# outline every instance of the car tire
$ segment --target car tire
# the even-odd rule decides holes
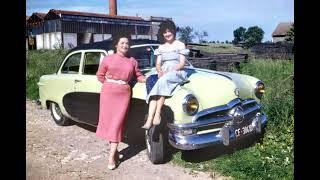
[[[154,164],[159,164],[164,162],[165,154],[164,139],[163,132],[162,132],[160,127],[158,126],[152,126],[150,129],[145,131],[145,137],[147,152],[149,160]]]
[[[62,126],[66,126],[71,124],[70,119],[66,117],[62,114],[61,110],[58,104],[54,102],[50,102],[50,107],[51,115],[53,118],[56,124]]]

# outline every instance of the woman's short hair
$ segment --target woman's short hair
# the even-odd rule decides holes
[[[164,43],[165,41],[164,37],[163,36],[163,35],[167,29],[174,35],[174,38],[176,38],[176,27],[173,21],[169,20],[167,20],[165,21],[160,24],[160,27],[158,33],[158,38],[160,42],[160,43]]]
[[[129,42],[129,46],[131,43],[131,34],[129,32],[123,31],[119,31],[119,32],[112,34],[112,47],[115,53],[116,51],[116,46],[121,38],[127,38]]]

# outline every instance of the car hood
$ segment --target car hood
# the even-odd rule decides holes
[[[208,70],[204,70],[195,68],[188,68],[187,71],[189,75],[188,79],[190,82],[182,86],[182,87],[190,92],[196,96],[199,102],[200,106],[199,110],[217,106],[224,105],[234,99],[238,97],[235,93],[237,87],[235,83],[233,82],[232,78],[228,76],[218,72]]]

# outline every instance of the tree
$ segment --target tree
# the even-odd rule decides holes
[[[291,42],[295,41],[294,40],[294,24],[293,24],[290,29],[286,34],[285,40]]]
[[[196,37],[197,35],[199,42],[200,43],[204,43],[205,42],[204,37],[207,37],[208,35],[209,34],[205,31],[200,32],[198,31],[197,31],[193,34],[195,34]]]
[[[228,44],[229,44],[229,41],[227,39],[225,43]]]
[[[233,31],[234,37],[233,43],[236,44],[237,44],[242,41],[244,41],[244,37],[246,30],[247,29],[241,26],[240,27]]]
[[[187,44],[188,43],[192,42],[192,39],[194,39],[193,28],[189,26],[185,26],[187,27],[179,27],[178,30],[179,36],[179,40],[180,40],[185,43]]]
[[[251,47],[255,44],[257,43],[261,43],[262,40],[264,35],[264,32],[260,27],[256,26],[251,26],[253,27],[249,27],[247,31],[245,32],[244,37],[244,45],[246,48],[250,48]]]

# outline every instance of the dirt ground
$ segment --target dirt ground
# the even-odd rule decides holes
[[[194,171],[177,166],[170,161],[164,164],[155,165],[150,162],[147,156],[144,144],[133,144],[120,143],[120,151],[124,156],[122,162],[117,169],[112,171],[107,169],[107,155],[109,147],[106,141],[95,137],[95,128],[79,124],[75,124],[70,126],[59,126],[54,123],[49,110],[43,109],[33,101],[26,100],[26,173],[26,178],[32,180],[43,179],[47,180],[56,179],[60,180],[87,179],[128,179],[132,180],[137,179],[141,180],[148,179],[181,179],[185,180],[192,179],[227,179],[215,173],[207,173]]]

